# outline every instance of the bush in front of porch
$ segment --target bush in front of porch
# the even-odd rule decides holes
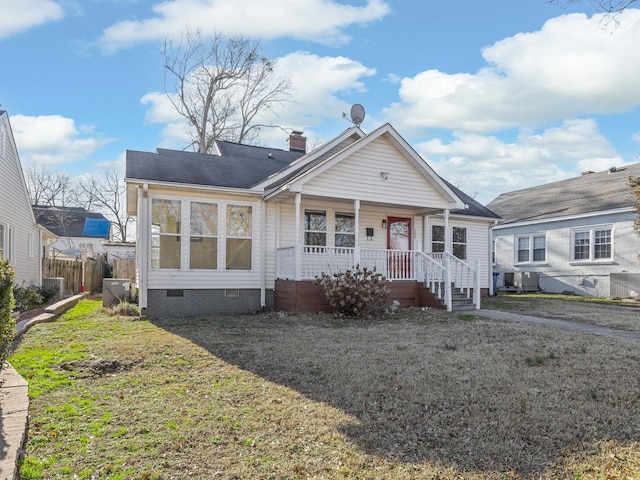
[[[386,278],[374,269],[362,268],[357,264],[353,270],[348,270],[331,274],[323,273],[315,279],[323,288],[326,298],[336,315],[354,318],[361,318],[376,310],[381,309],[387,301],[390,291],[386,284]]]

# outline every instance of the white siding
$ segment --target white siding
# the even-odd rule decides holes
[[[496,241],[496,262],[495,269],[501,273],[510,272],[540,272],[540,286],[542,290],[556,293],[571,292],[583,295],[600,296],[608,296],[610,292],[609,274],[623,272],[640,273],[640,263],[637,258],[640,253],[640,239],[632,228],[636,214],[628,213],[585,218],[579,218],[557,222],[506,228],[494,229],[493,236]],[[613,260],[609,261],[572,261],[572,229],[592,226],[597,225],[612,225]],[[546,235],[546,261],[542,264],[516,264],[516,237],[531,234]],[[500,275],[498,286],[504,286],[503,275]]]
[[[0,223],[10,227],[13,231],[13,259],[12,264],[16,272],[16,283],[25,282],[36,285],[41,285],[40,268],[41,256],[40,233],[35,223],[30,203],[29,197],[16,146],[14,142],[8,116],[6,113],[0,115]]]
[[[407,158],[384,137],[380,137],[303,185],[303,194],[338,198],[359,199],[363,201],[382,202],[392,204],[433,208],[447,208],[447,202],[433,184],[425,178]],[[381,172],[385,172],[386,180],[381,176]]]
[[[150,189],[148,198],[164,198],[181,200],[182,202],[197,201],[208,201],[218,203],[219,209],[218,213],[221,224],[225,215],[227,204],[250,205],[252,208],[252,269],[247,271],[239,270],[227,271],[223,262],[218,261],[218,270],[189,269],[185,267],[189,264],[189,235],[182,235],[181,242],[181,269],[158,269],[150,267],[150,248],[147,252],[140,251],[139,265],[148,265],[147,284],[147,289],[260,289],[261,247],[262,236],[261,225],[261,203],[254,197],[245,195],[215,194],[204,191],[200,192],[192,192],[186,195],[184,191],[178,192],[170,190]],[[147,241],[142,244],[150,245],[151,212],[149,212],[148,224],[142,230],[147,237]],[[218,244],[218,251],[225,249],[225,239],[219,229]],[[183,232],[188,231],[189,225],[188,219],[182,218]]]

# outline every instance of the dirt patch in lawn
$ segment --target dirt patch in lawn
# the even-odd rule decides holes
[[[640,439],[640,385],[637,380],[640,358],[637,342],[610,339],[552,329],[539,329],[526,325],[466,319],[447,312],[413,310],[397,316],[357,322],[335,321],[331,315],[271,315],[155,321],[156,325],[196,343],[215,356],[270,381],[296,390],[309,399],[339,409],[355,420],[338,428],[362,453],[387,461],[418,465],[431,464],[488,477],[555,478],[582,474],[585,456],[588,463],[601,454],[604,445],[634,445]],[[305,410],[292,412],[294,422],[304,423]],[[637,449],[630,455],[637,468],[640,463]]]

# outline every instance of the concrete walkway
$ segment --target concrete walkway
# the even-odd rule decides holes
[[[0,372],[0,480],[13,480],[17,478],[17,464],[22,453],[22,447],[26,438],[28,419],[28,384],[8,362]],[[83,293],[58,302],[46,308],[42,314],[16,323],[16,340],[35,324],[54,321],[58,316],[76,304],[87,294]]]
[[[573,321],[538,317],[530,316],[509,312],[481,309],[468,312],[473,315],[494,320],[517,322],[558,328],[577,332],[623,339],[640,340],[640,332],[624,330]]]

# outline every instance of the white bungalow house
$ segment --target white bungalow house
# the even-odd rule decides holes
[[[503,222],[493,228],[493,238],[498,289],[517,291],[538,290],[555,293],[565,292],[593,296],[636,297],[640,294],[640,238],[634,230],[634,221],[638,215],[635,211],[636,198],[629,185],[629,177],[640,176],[640,163],[596,173],[586,171],[579,177],[500,195],[486,206],[502,217]]]
[[[289,151],[218,141],[214,155],[159,149],[154,153],[128,151],[126,173],[128,213],[137,217],[137,260],[139,301],[147,316],[185,316],[227,311],[254,311],[265,308],[301,311],[327,310],[328,304],[314,279],[322,273],[348,269],[356,265],[377,269],[389,279],[393,298],[405,305],[441,305],[449,309],[454,308],[456,292],[478,309],[481,292],[488,293],[491,287],[490,252],[490,228],[498,216],[439,177],[390,124],[385,124],[368,134],[353,126],[322,146],[306,154],[306,139],[297,131],[289,138]]]
[[[7,111],[0,110],[0,257],[9,261],[16,273],[16,283],[42,286],[42,248],[48,240],[55,240],[55,235],[46,229],[37,226],[31,207],[29,195]]]

